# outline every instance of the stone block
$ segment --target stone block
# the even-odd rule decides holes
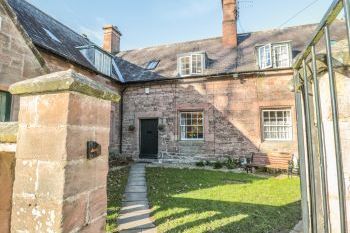
[[[95,127],[75,126],[71,125],[67,127],[67,146],[66,144],[67,152],[67,160],[82,159],[86,158],[87,148],[87,141],[95,141],[101,145],[101,156],[108,156],[108,150],[110,135],[109,137],[109,132],[110,132],[108,128]]]
[[[89,195],[85,194],[79,196],[73,200],[65,200],[63,203],[63,210],[62,214],[63,218],[63,232],[70,232],[75,229],[81,229],[86,223],[87,210],[88,202],[88,196]]]
[[[110,121],[110,115],[105,113],[111,111],[111,105],[110,101],[100,100],[96,98],[76,93],[71,93],[70,98],[69,105],[68,124],[73,125],[79,125],[95,127],[109,127]]]
[[[101,187],[103,188],[100,188],[91,192],[89,196],[89,217],[93,220],[106,215],[107,203],[107,196],[106,187]]]
[[[29,160],[17,159],[16,162],[16,166],[15,175],[16,179],[15,181],[16,185],[14,185],[13,190],[14,195],[22,195],[23,193],[28,194],[34,195],[35,191],[35,185],[37,177],[36,173],[37,169],[37,165],[38,161],[34,160]]]
[[[0,191],[0,232],[8,233],[10,229],[11,207],[12,193],[12,188],[14,179],[15,159],[14,153],[10,153],[0,152],[0,182],[1,186]]]
[[[95,188],[95,187],[99,187],[106,186],[107,175],[108,171],[108,164],[107,157],[98,157],[91,160],[81,160],[73,161],[69,162],[65,168],[65,183],[64,198],[67,198],[71,196],[74,196],[80,193],[88,191]]]
[[[62,160],[66,158],[66,143],[67,131],[66,127],[27,127],[20,123],[18,132],[16,157],[19,159],[29,159],[52,160]]]
[[[13,208],[11,220],[11,232],[60,232],[61,226],[62,207],[62,203],[55,201],[41,201],[40,199],[30,198],[20,198],[14,197],[13,202]]]
[[[79,232],[83,233],[92,233],[105,232],[106,222],[106,221],[105,217],[101,217],[103,218],[98,219],[91,223],[90,223],[86,226]]]

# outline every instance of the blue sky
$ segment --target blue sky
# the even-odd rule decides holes
[[[27,0],[31,3],[68,26],[78,32],[87,34],[89,38],[97,44],[101,44],[103,34],[102,29],[103,25],[108,24],[113,24],[118,26],[123,34],[121,46],[123,50],[128,49],[145,47],[162,44],[220,36],[222,19],[221,0],[98,0]],[[240,19],[239,32],[248,32],[281,27],[280,25],[306,6],[316,0],[241,0],[240,7]],[[319,22],[326,11],[332,2],[332,0],[318,0],[318,1],[284,26],[289,26]]]

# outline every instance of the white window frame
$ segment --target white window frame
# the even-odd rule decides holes
[[[264,109],[261,111],[262,137],[264,141],[289,141],[293,140],[293,125],[292,112],[290,108],[279,108],[275,109]],[[283,123],[279,123],[277,115],[278,111],[283,113],[282,119]],[[273,123],[270,119],[271,119],[271,114],[273,111],[275,115],[276,114],[275,120]],[[269,117],[268,123],[265,123],[265,113],[268,113]],[[280,134],[278,133],[286,133],[286,137],[284,138],[276,135]],[[270,135],[274,134],[277,136],[273,137],[272,136],[268,137],[266,136],[267,133],[270,133]],[[278,130],[282,128],[284,130]],[[270,130],[265,130],[268,128]]]
[[[280,43],[268,44],[260,46],[257,47],[257,55],[258,65],[261,70],[271,68],[290,68],[292,64],[291,63],[292,59],[291,52],[292,54],[291,48],[291,44],[288,42],[282,42]],[[283,47],[286,48],[287,54],[284,54],[284,56],[281,56],[285,61],[286,59],[288,64],[283,65],[279,65],[277,61],[277,57],[278,55],[277,53],[278,49],[282,49]]]
[[[259,65],[260,69],[265,69],[270,68],[273,66],[272,57],[271,48],[271,44],[269,44],[262,46],[258,47],[258,57]]]
[[[202,111],[183,111],[179,113],[179,120],[180,140],[185,141],[204,141],[204,134],[205,130],[204,125],[204,112]],[[198,128],[197,131],[197,138],[187,138],[187,136],[186,131],[187,133],[186,127],[202,127],[202,136],[200,139],[198,136]],[[198,124],[198,120],[197,119],[197,124],[193,124],[193,114],[202,114],[202,124]],[[183,115],[185,114],[191,114],[191,125],[187,124],[187,118],[186,116],[183,122]],[[181,133],[183,132],[183,128],[185,128],[185,134]]]
[[[181,77],[184,77],[194,75],[201,75],[204,73],[205,65],[205,57],[203,53],[190,53],[192,54],[185,55],[178,57],[178,72]],[[184,64],[184,60],[186,60],[187,58],[189,67],[183,68]],[[198,64],[199,60],[201,66],[199,67],[197,66]],[[184,70],[188,70],[190,72],[184,72]],[[195,67],[194,65],[194,61],[197,65]],[[199,56],[201,58],[198,60]]]
[[[291,66],[291,58],[290,53],[291,55],[290,47],[289,43],[282,43],[278,44],[274,44],[272,47],[273,67],[276,68],[287,68]],[[281,49],[282,51],[282,48],[285,48],[286,54],[279,54],[277,53],[278,49]],[[278,64],[278,62],[281,63],[283,63],[284,60],[286,63],[287,64]],[[281,56],[279,58],[277,61],[277,56]]]

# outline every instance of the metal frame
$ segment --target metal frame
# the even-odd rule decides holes
[[[297,60],[293,66],[295,73],[294,79],[295,85],[295,98],[297,114],[298,134],[298,138],[302,183],[301,181],[304,229],[304,233],[315,232],[321,227],[317,225],[317,216],[315,191],[314,170],[314,159],[316,159],[313,150],[313,141],[311,127],[313,123],[310,114],[309,91],[310,85],[307,69],[310,68],[312,72],[311,79],[313,80],[315,111],[317,123],[317,132],[318,150],[320,158],[320,172],[322,203],[324,220],[323,229],[326,233],[330,232],[328,193],[327,172],[327,162],[325,150],[325,143],[322,120],[318,76],[316,58],[315,46],[324,36],[326,44],[329,86],[333,123],[334,140],[336,161],[338,188],[341,233],[346,233],[348,229],[346,211],[346,202],[343,163],[342,156],[338,114],[338,108],[335,78],[332,60],[332,52],[329,26],[344,8],[347,28],[347,37],[350,51],[350,0],[334,0],[302,54]],[[311,67],[308,67],[306,62],[311,55]],[[306,133],[306,137],[304,137],[304,129]],[[306,141],[306,152],[304,143]]]

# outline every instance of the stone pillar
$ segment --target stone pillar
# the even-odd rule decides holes
[[[111,103],[119,101],[120,96],[100,84],[70,70],[47,75],[17,83],[10,87],[10,93],[20,95],[19,125],[17,143],[15,180],[14,184],[11,228],[12,232],[104,232],[107,200],[106,193],[106,183],[108,168],[108,155]],[[95,141],[101,145],[101,155],[92,159],[87,159],[87,141]]]

